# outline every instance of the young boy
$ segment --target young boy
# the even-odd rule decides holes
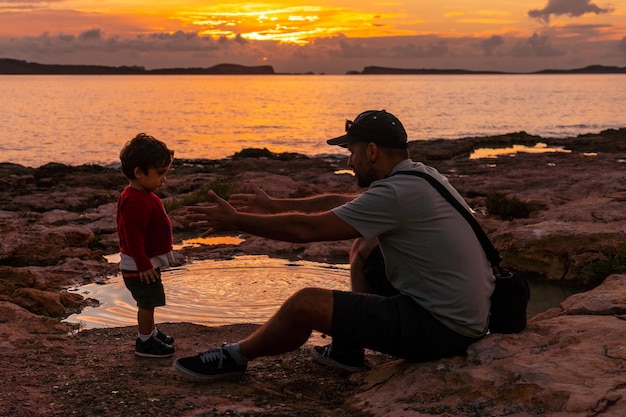
[[[167,267],[173,262],[171,223],[160,198],[154,193],[166,180],[166,175],[172,163],[174,152],[168,149],[165,143],[141,132],[123,147],[120,153],[120,158],[123,172],[130,182],[121,193],[117,204],[116,221],[121,255],[120,266],[125,284],[137,303],[138,336],[135,343],[135,354],[144,357],[171,357],[176,350],[171,346],[175,340],[156,328],[154,320],[154,308],[165,305],[165,295],[161,277],[160,267]]]

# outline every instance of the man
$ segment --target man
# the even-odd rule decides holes
[[[293,242],[329,241],[355,239],[350,255],[352,292],[346,292],[315,288],[302,289],[288,299],[272,318],[243,340],[175,361],[174,368],[182,376],[195,381],[212,381],[243,374],[247,367],[247,362],[261,356],[276,355],[296,349],[307,341],[314,329],[333,337],[330,345],[313,347],[310,354],[317,362],[351,371],[364,369],[364,347],[412,361],[425,361],[465,353],[467,347],[487,333],[490,298],[494,288],[494,276],[483,249],[467,221],[424,179],[397,172],[411,170],[425,172],[436,178],[467,208],[466,203],[442,175],[433,168],[409,159],[406,132],[401,122],[389,112],[372,110],[359,114],[354,121],[346,121],[346,134],[327,141],[330,145],[346,146],[350,153],[348,166],[353,169],[358,185],[369,188],[358,196],[326,195],[300,199],[274,199],[255,187],[254,194],[231,199],[237,209],[210,190],[209,195],[217,202],[216,206],[192,208],[191,219],[209,227],[206,234],[236,230],[272,239]]]

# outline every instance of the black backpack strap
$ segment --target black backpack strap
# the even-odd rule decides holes
[[[488,237],[478,222],[474,217],[450,192],[445,186],[429,174],[419,171],[397,171],[391,175],[402,174],[411,175],[420,177],[426,180],[464,217],[468,222],[474,231],[483,248],[492,267],[498,268],[501,261],[502,260],[497,249],[493,245]]]

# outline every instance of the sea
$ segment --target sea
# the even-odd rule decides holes
[[[36,167],[52,162],[71,165],[94,164],[116,166],[121,146],[141,131],[165,141],[179,159],[225,159],[246,148],[265,148],[273,152],[295,152],[310,156],[345,154],[344,150],[326,145],[326,139],[343,134],[346,119],[353,120],[360,111],[383,108],[401,118],[411,140],[450,139],[496,135],[522,131],[545,138],[566,137],[626,127],[626,75],[572,74],[517,75],[4,75],[0,76],[0,162]],[[283,300],[298,289],[311,285],[334,289],[348,289],[349,266],[309,262],[299,262],[258,256],[192,263],[163,272],[168,306],[157,309],[157,322],[187,321],[208,326],[241,323],[262,323],[275,312]],[[110,277],[105,285],[91,284],[69,289],[99,303],[65,319],[83,329],[136,325],[136,307],[118,275]],[[555,305],[572,292],[567,289],[536,283],[529,311],[532,315]],[[117,262],[116,254],[110,254],[109,262]]]
[[[177,158],[226,158],[245,148],[266,148],[273,152],[295,152],[312,156],[341,152],[338,148],[329,147],[324,140],[343,133],[346,119],[353,119],[363,110],[384,109],[395,114],[403,123],[411,140],[446,139],[503,134],[522,131],[543,137],[564,137],[626,126],[626,114],[622,111],[626,98],[626,75],[571,74],[559,75],[510,75],[4,75],[0,76],[0,161],[35,167],[51,162],[73,165],[90,164],[114,164],[124,143],[141,131],[164,141],[173,149]]]

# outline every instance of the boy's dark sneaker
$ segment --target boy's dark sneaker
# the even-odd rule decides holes
[[[143,343],[140,338],[136,338],[135,351],[135,355],[143,357],[163,358],[172,356],[175,351],[175,348],[169,345],[164,343],[160,340],[153,336]]]
[[[172,345],[173,344],[175,340],[173,337],[169,336],[157,329],[157,333],[155,337],[164,343],[168,345]]]
[[[238,364],[225,349],[219,347],[209,349],[196,356],[181,358],[177,359],[173,365],[175,371],[184,377],[190,380],[200,382],[210,382],[235,377],[244,374],[247,368],[247,362],[243,364]]]
[[[348,352],[340,352],[333,350],[332,343],[325,346],[313,346],[310,351],[310,354],[315,361],[321,364],[339,368],[351,372],[357,372],[365,369],[364,349],[358,349]]]

